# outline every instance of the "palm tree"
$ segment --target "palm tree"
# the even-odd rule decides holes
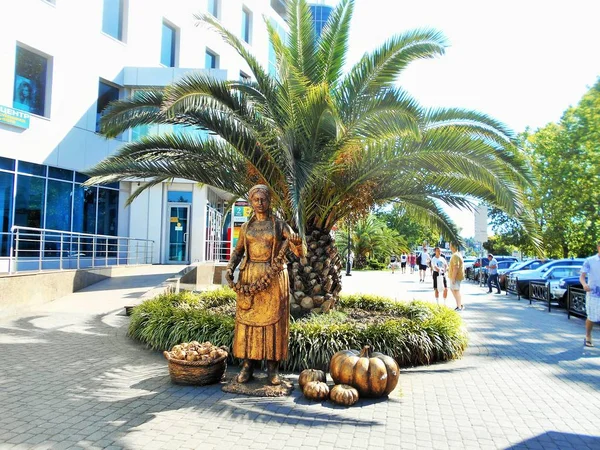
[[[354,4],[353,0],[340,0],[318,40],[315,35],[311,14],[305,0],[289,0],[288,7],[289,34],[285,42],[267,21],[266,25],[277,59],[277,76],[270,76],[243,43],[210,15],[197,15],[199,23],[215,31],[248,62],[255,82],[220,81],[199,73],[192,73],[167,88],[154,90],[111,104],[102,121],[102,133],[111,138],[132,127],[151,124],[170,124],[209,131],[208,139],[186,132],[145,137],[141,141],[128,143],[115,154],[90,169],[91,183],[105,183],[144,178],[151,180],[138,188],[130,201],[144,189],[175,177],[206,183],[243,198],[252,184],[263,183],[272,189],[275,210],[305,236],[309,250],[307,267],[294,262],[292,289],[331,307],[341,289],[340,271],[342,263],[329,231],[342,219],[365,217],[373,206],[396,201],[410,215],[458,240],[457,231],[440,204],[471,208],[473,199],[484,200],[517,217],[523,212],[523,191],[531,178],[517,146],[514,134],[499,122],[482,113],[453,108],[425,109],[394,81],[411,62],[444,54],[446,40],[440,32],[430,29],[413,30],[390,38],[374,51],[366,54],[345,74],[342,69],[348,49],[349,26]]]
[[[399,255],[403,252],[410,251],[409,246],[405,239],[395,230],[389,229],[385,223],[372,214],[357,221],[351,229],[351,247],[355,254],[355,264],[357,268],[363,268],[367,263],[369,259],[376,259],[382,262],[388,261],[390,256],[395,255]],[[336,244],[343,257],[346,258],[348,254],[348,228],[342,228],[336,235],[337,240]]]

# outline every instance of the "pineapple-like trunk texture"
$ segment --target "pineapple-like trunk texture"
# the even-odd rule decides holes
[[[307,233],[306,241],[308,252],[306,256],[307,262],[306,266],[296,259],[292,264],[290,276],[290,286],[291,292],[290,299],[292,316],[298,317],[310,312],[326,312],[335,307],[341,288],[341,271],[343,263],[335,246],[335,242],[328,231],[313,229]]]

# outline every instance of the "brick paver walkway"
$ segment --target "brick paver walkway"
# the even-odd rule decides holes
[[[397,448],[528,448],[569,449],[600,448],[600,348],[583,349],[583,321],[567,318],[563,311],[548,313],[539,306],[530,307],[527,302],[484,293],[483,289],[467,283],[464,287],[466,310],[462,313],[471,336],[470,346],[463,360],[402,371],[399,387],[388,400],[362,400],[354,407],[346,409],[327,403],[308,403],[296,389],[290,398],[276,399],[251,398],[222,393],[219,387],[181,387],[170,383],[165,362],[159,352],[152,352],[126,338],[127,319],[120,308],[166,277],[169,268],[160,267],[140,276],[109,280],[13,319],[0,319],[0,448],[84,448],[88,449],[115,448],[165,449],[176,448],[221,449],[245,447],[258,449]],[[357,273],[346,279],[346,291],[368,290],[394,297],[432,299],[430,284],[419,284],[416,276],[385,273]]]

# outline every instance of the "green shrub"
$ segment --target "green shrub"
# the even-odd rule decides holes
[[[383,270],[387,267],[386,264],[381,262],[374,259],[370,259],[367,263],[368,268],[372,270]]]
[[[359,349],[367,345],[380,352],[394,357],[401,366],[421,365],[460,357],[467,346],[467,336],[460,317],[456,312],[446,307],[417,301],[402,303],[383,297],[368,295],[345,295],[340,298],[337,310],[328,314],[310,315],[290,324],[289,358],[282,364],[284,370],[299,371],[308,368],[321,368],[327,370],[330,358],[335,352],[345,349]],[[202,342],[209,341],[216,345],[232,346],[235,323],[232,310],[236,297],[231,289],[225,288],[199,295],[186,293],[162,295],[134,308],[129,329],[130,336],[143,342],[153,349],[168,349],[179,343],[194,340]],[[353,319],[351,315],[357,311],[380,318],[376,321]]]

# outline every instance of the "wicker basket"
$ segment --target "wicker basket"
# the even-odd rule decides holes
[[[210,361],[188,361],[175,359],[171,357],[170,352],[164,350],[163,354],[168,362],[169,371],[172,382],[184,385],[207,385],[219,382],[222,378],[226,370],[226,366],[227,355],[215,359]],[[221,348],[227,351],[226,346]]]

